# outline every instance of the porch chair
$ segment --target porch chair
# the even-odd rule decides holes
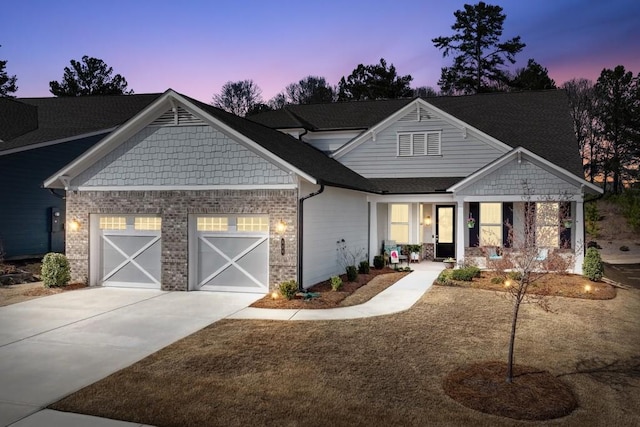
[[[398,258],[399,262],[397,263],[400,264],[404,261],[408,261],[408,256],[403,254],[402,255],[401,247],[396,244],[395,240],[387,240],[383,241],[383,250],[388,254],[390,254],[392,250],[397,250],[399,255]]]

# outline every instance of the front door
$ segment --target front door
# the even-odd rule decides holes
[[[435,258],[440,259],[451,257],[455,258],[455,223],[454,206],[436,206],[435,243]]]

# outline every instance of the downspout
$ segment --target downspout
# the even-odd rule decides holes
[[[298,292],[305,292],[303,285],[303,213],[304,201],[308,199],[316,196],[322,193],[325,187],[324,183],[320,182],[320,189],[312,193],[300,198],[298,202],[298,234],[297,245],[298,281]]]

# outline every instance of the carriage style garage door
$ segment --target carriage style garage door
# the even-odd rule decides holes
[[[269,251],[269,216],[243,216],[235,215],[199,216],[190,217],[190,247],[189,272],[190,290],[228,291],[266,293],[268,289]]]
[[[161,218],[150,216],[116,215],[96,215],[91,218],[92,251],[91,278],[91,285],[149,288],[160,289],[161,283]]]

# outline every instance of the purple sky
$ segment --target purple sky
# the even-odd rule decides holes
[[[399,74],[414,76],[412,86],[437,86],[441,67],[450,65],[451,57],[443,58],[431,41],[433,37],[452,35],[453,12],[474,1],[414,0],[257,0],[186,0],[180,1],[148,0],[111,0],[104,2],[89,0],[21,0],[4,3],[0,39],[0,58],[8,61],[7,72],[18,77],[18,97],[50,96],[48,81],[61,79],[68,61],[87,55],[102,59],[118,73],[123,75],[136,93],[162,92],[169,88],[208,103],[226,81],[253,79],[262,90],[266,101],[287,85],[309,75],[324,76],[333,86],[360,63],[377,63],[381,57],[394,64]],[[623,65],[635,74],[640,73],[640,0],[494,0],[487,3],[502,6],[506,15],[503,39],[519,35],[527,46],[517,57],[516,68],[525,66],[528,58],[533,58],[547,69],[558,85],[576,76],[596,80],[602,69]]]

